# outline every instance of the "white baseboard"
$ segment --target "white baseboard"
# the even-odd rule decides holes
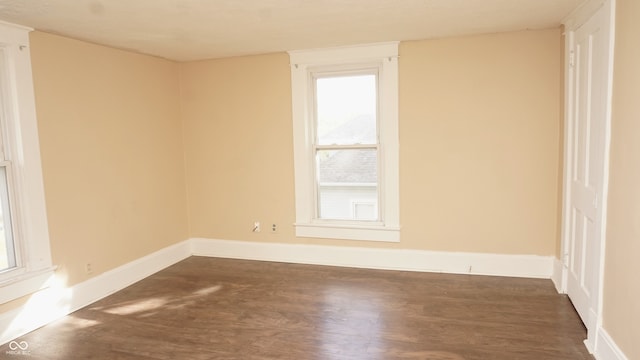
[[[564,287],[563,277],[564,275],[563,273],[564,267],[563,263],[558,259],[554,257],[553,260],[553,269],[551,279],[555,286],[558,293],[565,293],[566,291]]]
[[[553,270],[553,257],[529,255],[515,255],[445,252],[414,250],[328,246],[234,241],[194,238],[192,242],[193,255],[256,260],[363,268],[432,272],[538,278],[550,278]]]
[[[431,251],[346,247],[293,244],[265,243],[194,238],[160,250],[68,288],[61,285],[51,284],[45,289],[32,295],[26,304],[10,311],[0,314],[0,329],[5,329],[0,335],[0,345],[8,342],[105,297],[151,275],[192,255],[294,263],[395,270],[539,278],[551,278],[554,268],[553,257],[521,255],[441,252]]]
[[[73,286],[74,294],[73,300],[70,303],[71,311],[75,311],[87,305],[97,301],[149,276],[174,264],[191,256],[190,242],[187,240],[160,250],[114,269],[101,274],[89,280]]]
[[[593,308],[587,309],[586,319],[583,319],[583,322],[587,330],[587,338],[583,342],[586,348],[590,354],[594,354],[595,352],[598,339],[598,335],[601,330],[599,323],[599,316]]]
[[[187,240],[160,250],[121,266],[96,276],[88,280],[68,288],[61,287],[54,284],[39,292],[32,295],[26,304],[0,315],[0,329],[4,329],[0,335],[0,345],[10,341],[66,315],[103,298],[186,258],[191,255],[191,242]]]
[[[597,347],[594,355],[597,360],[628,360],[628,358],[617,345],[607,332],[602,327],[598,333]]]

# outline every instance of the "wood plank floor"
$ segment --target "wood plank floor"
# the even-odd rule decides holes
[[[63,360],[80,359],[338,359],[423,359],[429,360],[522,359],[592,359],[582,343],[586,333],[568,298],[557,294],[550,280],[369,270],[198,257],[191,257],[123,290],[19,339],[29,343],[29,359]],[[0,349],[0,358],[19,360],[27,358],[9,354],[6,343]]]

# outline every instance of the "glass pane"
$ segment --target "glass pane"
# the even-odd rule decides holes
[[[0,271],[15,267],[16,263],[14,245],[9,207],[9,202],[7,180],[7,172],[5,167],[0,167]]]
[[[317,150],[319,218],[323,219],[342,220],[365,220],[374,221],[378,220],[378,200],[377,149],[350,149],[346,150]]]
[[[320,78],[316,79],[316,95],[317,129],[318,145],[370,144],[375,144],[377,140],[377,96],[376,75],[372,74],[363,75],[332,77]]]

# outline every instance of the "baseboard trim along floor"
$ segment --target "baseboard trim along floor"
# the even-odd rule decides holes
[[[297,244],[265,243],[192,238],[192,250],[194,255],[280,262],[392,270],[431,272],[537,278],[550,278],[553,270],[553,257],[549,256],[445,252],[397,249],[346,247]]]
[[[46,324],[103,298],[192,255],[240,259],[375,269],[479,275],[556,279],[557,274],[557,260],[550,256],[445,252],[399,249],[345,247],[297,244],[266,243],[198,238],[193,238],[155,252],[68,288],[61,289],[53,285],[33,295],[24,305],[0,315],[0,329],[5,329],[0,336],[0,344],[6,343]],[[606,332],[602,331],[601,351],[596,351],[597,360],[627,360]]]

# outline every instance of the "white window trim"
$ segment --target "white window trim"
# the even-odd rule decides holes
[[[292,102],[294,146],[296,219],[296,236],[303,237],[398,242],[400,241],[399,207],[399,161],[398,106],[398,41],[378,44],[309,50],[290,51],[292,91]],[[380,110],[378,123],[379,127],[381,152],[380,167],[381,178],[380,187],[380,210],[382,222],[368,223],[364,221],[349,222],[320,220],[315,218],[316,206],[313,172],[314,164],[310,156],[314,137],[314,127],[310,112],[313,105],[309,93],[311,77],[310,72],[312,68],[361,64],[363,67],[380,66],[379,81]]]
[[[7,158],[11,161],[13,202],[12,209],[15,243],[17,250],[17,267],[0,273],[0,304],[22,297],[45,287],[54,270],[52,265],[41,163],[29,45],[29,33],[32,29],[3,22],[0,22],[0,47],[4,49],[5,65],[2,84],[3,104],[2,129],[4,148]]]

